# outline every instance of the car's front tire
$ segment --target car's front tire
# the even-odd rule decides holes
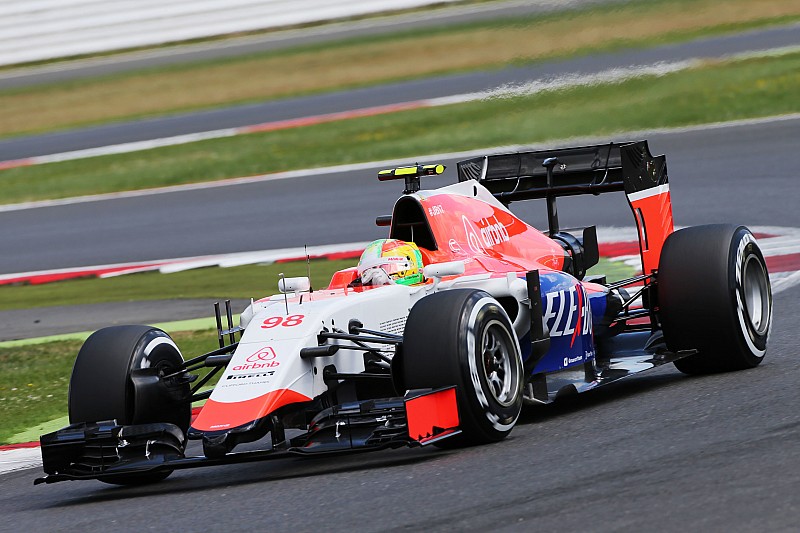
[[[433,294],[418,301],[411,310],[405,327],[403,346],[403,382],[407,389],[434,388],[456,385],[462,435],[440,441],[443,446],[480,444],[499,441],[506,437],[515,425],[522,407],[523,369],[519,345],[509,318],[499,303],[487,292],[471,289],[454,289]]]
[[[752,233],[746,227],[731,225],[707,225],[686,228],[675,232],[668,237],[663,246],[657,278],[657,296],[660,320],[668,348],[674,351],[692,349],[697,349],[699,353],[675,361],[676,367],[684,373],[695,374],[729,371],[755,367],[763,361],[772,322],[772,299],[770,283],[765,260]]]
[[[68,408],[70,423],[93,422],[116,419],[119,425],[144,424],[157,422],[173,424],[181,429],[185,435],[191,421],[191,408],[188,383],[178,383],[166,388],[157,387],[136,389],[132,378],[137,372],[149,374],[155,381],[179,368],[184,362],[181,353],[167,333],[149,326],[126,325],[104,328],[92,334],[81,347],[73,367],[68,394]],[[131,485],[156,482],[166,478],[172,471],[162,471],[150,473],[124,474],[104,477],[100,480],[114,484]]]

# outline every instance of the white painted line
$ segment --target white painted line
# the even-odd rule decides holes
[[[223,129],[141,141],[126,143],[73,151],[46,155],[28,158],[36,164],[41,164],[59,162],[108,155],[126,153],[195,142],[211,139],[215,139],[234,136],[241,133],[238,128]]]
[[[24,448],[0,451],[0,474],[13,471],[26,469],[42,465],[41,452],[39,447],[33,448]]]
[[[784,291],[792,287],[800,284],[800,271],[788,273],[770,274],[770,281],[773,295]]]
[[[209,266],[232,267],[252,264],[267,263],[304,257],[306,252],[305,247],[279,249],[238,253],[184,260],[173,260],[165,261],[165,265],[159,268],[160,273],[172,273]],[[369,242],[356,242],[336,245],[329,245],[311,246],[307,248],[308,253],[312,258],[334,254],[362,251]]]
[[[638,232],[636,228],[632,226],[618,227],[620,226],[599,226],[597,229],[598,242],[603,243],[629,242],[638,240]]]
[[[765,258],[777,257],[796,254],[800,254],[800,228],[765,226],[754,226],[749,229],[754,233],[775,236],[758,238],[757,242]],[[797,285],[800,285],[800,271],[769,272],[773,295],[777,294]],[[610,233],[607,228],[598,228],[598,239],[600,243],[627,242],[636,241],[637,237],[635,228],[627,228],[624,234],[626,238],[621,238],[622,232],[618,233],[619,237],[613,240],[608,240]],[[621,255],[608,258],[611,262],[621,262],[640,271],[641,267],[641,260],[639,254]],[[682,229],[676,225],[675,230]]]
[[[82,271],[87,269],[87,267],[76,267],[74,268],[65,268],[37,271],[31,271],[19,273],[4,274],[0,275],[0,281],[13,279],[30,277],[35,276],[48,275],[69,274],[78,271]],[[88,267],[88,268],[96,270],[106,269],[143,267],[157,263],[160,261],[144,261],[142,262],[119,263],[103,265]]]
[[[796,231],[794,234],[786,235],[778,237],[765,239],[758,239],[759,246],[765,255],[776,255],[788,253],[795,253],[800,251],[800,232]]]
[[[297,259],[305,257],[306,247],[291,248],[212,255],[164,259],[142,262],[120,263],[111,264],[5,274],[0,275],[0,282],[22,278],[32,278],[74,274],[79,273],[89,275],[100,273],[100,278],[108,278],[138,272],[158,270],[162,273],[170,273],[211,266],[227,267],[263,263],[271,263],[276,261]],[[326,245],[308,246],[307,250],[309,255],[313,258],[345,253],[361,252],[369,242],[354,242],[332,245]]]

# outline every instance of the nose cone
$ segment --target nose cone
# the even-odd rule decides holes
[[[310,401],[309,397],[290,389],[281,389],[268,392],[258,397],[237,402],[225,402],[209,399],[191,426],[195,430],[212,432],[231,429],[243,426],[261,418],[288,404]]]
[[[313,381],[311,365],[299,357],[299,351],[304,343],[302,339],[292,339],[280,341],[273,339],[258,339],[257,342],[240,343],[213,392],[192,425],[195,430],[211,432],[233,429],[262,418],[287,404],[309,401],[313,398]]]

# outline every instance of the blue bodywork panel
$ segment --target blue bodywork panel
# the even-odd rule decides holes
[[[595,348],[593,330],[593,322],[601,323],[606,310],[607,293],[588,293],[577,279],[567,273],[551,271],[540,273],[543,321],[550,335],[550,348],[534,368],[534,373],[547,373],[557,371],[593,360],[595,356]]]

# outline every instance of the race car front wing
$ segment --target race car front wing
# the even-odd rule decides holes
[[[422,446],[460,434],[455,386],[434,390],[427,389],[409,391],[404,397],[367,400],[338,405],[325,409],[315,416],[306,432],[270,449],[231,453],[219,457],[185,456],[183,449],[184,437],[182,430],[173,424],[163,423],[120,425],[114,420],[75,424],[40,437],[43,465],[46,476],[35,480],[34,484],[73,480],[114,478],[121,475],[138,474],[189,468],[256,461],[295,455],[313,455],[382,450],[388,448]]]

